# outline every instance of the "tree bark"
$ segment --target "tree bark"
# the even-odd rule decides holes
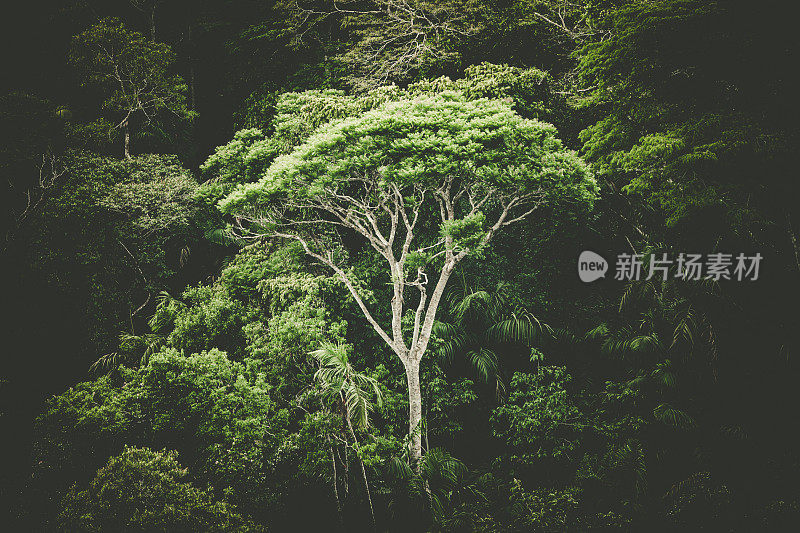
[[[196,82],[195,77],[195,72],[193,56],[192,29],[191,19],[187,24],[187,61],[189,68],[189,79],[190,101],[190,109],[195,110],[196,108],[196,91],[195,86]]]
[[[333,490],[337,507],[340,530],[343,530],[344,527],[342,509],[339,495],[338,486],[338,478],[336,464],[336,459],[334,451],[332,442],[328,439],[330,448],[331,462],[333,470]]]
[[[151,10],[150,17],[150,34],[152,42],[156,42],[156,14],[155,16],[157,6],[157,2],[154,2]]]
[[[406,366],[406,371],[408,387],[409,409],[409,430],[410,440],[409,445],[410,459],[415,469],[422,457],[422,448],[421,429],[420,425],[422,420],[422,401],[419,372],[420,366],[418,361],[410,361]]]
[[[128,119],[126,119],[123,126],[124,130],[124,155],[126,159],[131,159],[130,150],[130,130],[129,123]]]
[[[790,238],[792,249],[794,256],[795,264],[800,272],[800,249],[798,246],[797,238],[792,226],[791,215],[787,210],[786,214],[787,224],[787,230]]]

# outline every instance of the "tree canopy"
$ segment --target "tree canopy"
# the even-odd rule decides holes
[[[298,241],[309,256],[333,269],[343,281],[372,328],[402,361],[408,378],[410,410],[409,421],[413,461],[421,459],[419,364],[429,344],[440,300],[456,265],[468,256],[480,253],[498,231],[529,216],[552,196],[591,203],[597,190],[586,166],[556,138],[554,128],[535,119],[521,119],[505,101],[482,99],[470,100],[462,94],[445,92],[433,96],[388,102],[377,108],[321,127],[291,153],[277,157],[258,182],[241,185],[219,203],[221,211],[254,224],[256,234]],[[340,227],[358,234],[386,261],[385,273],[393,288],[391,299],[391,326],[381,325],[363,299],[336,240],[342,237],[333,230]],[[403,317],[413,312],[413,325],[404,332]],[[414,304],[406,289],[418,291]],[[429,230],[438,224],[438,234]]]

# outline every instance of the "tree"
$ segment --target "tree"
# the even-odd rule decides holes
[[[130,0],[131,5],[148,17],[148,23],[150,35],[150,40],[154,42],[156,41],[156,12],[159,6],[162,2],[162,0]]]
[[[79,492],[75,485],[63,500],[63,509],[59,516],[59,529],[71,531],[99,531],[103,530],[126,531],[202,531],[229,532],[256,532],[265,530],[238,513],[234,505],[215,499],[211,490],[198,489],[185,481],[189,471],[177,462],[177,451],[153,451],[147,448],[126,447],[121,454],[112,458],[101,468],[85,490]]]
[[[103,99],[100,107],[113,117],[114,127],[123,131],[125,157],[130,158],[130,137],[133,121],[157,125],[169,115],[183,119],[191,118],[192,114],[187,107],[186,96],[187,88],[181,77],[172,73],[176,56],[167,44],[149,41],[139,33],[127,30],[124,25],[112,19],[105,19],[73,38],[70,60],[77,69],[84,87],[99,89]]]
[[[13,280],[26,290],[25,297],[31,304],[31,316],[18,312],[19,323],[37,321],[44,329],[53,328],[53,320],[71,332],[70,341],[63,337],[57,347],[74,356],[63,358],[74,366],[82,366],[90,357],[109,352],[116,344],[115,338],[122,331],[126,332],[125,347],[117,352],[142,357],[156,339],[146,336],[134,339],[145,332],[147,312],[154,307],[156,293],[196,277],[192,269],[201,264],[205,253],[203,232],[213,226],[214,213],[196,199],[197,183],[174,156],[138,156],[128,160],[99,157],[87,152],[67,150],[57,160],[62,174],[57,181],[35,196],[23,225],[18,225],[7,255],[18,262]],[[53,315],[42,315],[40,308],[50,308]],[[55,298],[64,298],[63,304],[55,305]]]
[[[355,86],[371,88],[382,85],[389,81],[407,81],[422,70],[440,68],[444,64],[458,63],[459,45],[478,31],[478,23],[488,10],[479,3],[455,1],[399,0],[381,0],[333,2],[328,1],[308,3],[295,0],[286,3],[283,10],[289,17],[295,46],[313,38],[321,40],[324,47],[331,38],[327,35],[329,24],[338,30],[332,35],[342,35],[351,37],[345,52],[336,58],[346,66],[350,82]]]
[[[0,96],[0,186],[0,231],[4,242],[0,245],[0,249],[6,250],[21,227],[32,218],[49,196],[55,192],[64,175],[62,158],[64,129],[60,113],[69,113],[65,108],[57,108],[48,101],[34,95],[16,92]]]
[[[581,103],[594,110],[595,122],[582,132],[583,152],[601,180],[659,207],[658,217],[666,218],[667,229],[681,224],[708,225],[707,242],[718,242],[721,233],[757,234],[766,219],[785,225],[790,261],[796,264],[792,220],[799,216],[794,202],[786,200],[797,195],[796,183],[781,179],[794,169],[797,126],[796,80],[787,76],[783,65],[797,47],[790,31],[765,10],[740,1],[706,2],[695,0],[663,0],[651,2],[624,2],[597,15],[602,31],[577,52],[577,75],[583,85]],[[652,235],[660,234],[665,226],[659,219]]]
[[[314,376],[326,397],[333,398],[340,408],[343,420],[353,441],[353,446],[358,447],[358,443],[353,422],[355,418],[355,425],[362,429],[369,428],[369,413],[374,408],[367,389],[372,389],[378,405],[382,404],[382,396],[377,380],[355,370],[350,363],[348,356],[349,346],[340,343],[336,344],[327,342],[311,353],[321,366]],[[363,461],[359,458],[362,476],[364,482],[366,495],[370,510],[373,527],[376,527],[375,516],[366,470]],[[338,506],[338,494],[335,457],[332,451],[331,455],[334,472],[334,488]]]
[[[78,385],[64,394],[53,398],[37,422],[37,471],[31,489],[43,497],[32,511],[41,519],[48,520],[58,503],[60,494],[75,480],[86,478],[85,474],[96,470],[109,456],[118,453],[121,443],[139,443],[155,449],[169,448],[181,454],[183,464],[192,470],[192,480],[226,493],[226,501],[236,505],[242,512],[260,521],[269,513],[268,467],[276,462],[273,454],[287,438],[285,422],[273,417],[275,407],[263,375],[254,370],[253,364],[232,361],[218,349],[191,355],[171,348],[150,356],[147,364],[135,370],[122,367],[117,373]],[[193,531],[207,531],[202,526]],[[102,530],[120,530],[110,527]]]
[[[579,202],[591,202],[597,189],[586,166],[574,153],[563,148],[552,125],[519,117],[507,102],[487,99],[471,100],[454,91],[438,95],[401,100],[322,127],[292,153],[278,157],[258,182],[241,186],[219,203],[222,212],[235,216],[240,226],[257,235],[296,240],[309,256],[332,269],[344,283],[369,324],[403,364],[407,378],[409,401],[410,458],[416,463],[422,456],[420,429],[422,411],[419,375],[420,363],[427,350],[442,294],[458,263],[480,252],[502,228],[523,220],[555,194]],[[347,265],[347,255],[340,243],[347,232],[361,236],[385,261],[392,288],[389,328],[382,327],[379,314],[369,308],[363,291]],[[406,294],[415,289],[417,298]]]

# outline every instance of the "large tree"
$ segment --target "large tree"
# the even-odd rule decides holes
[[[320,127],[308,140],[291,153],[277,158],[258,182],[240,186],[219,204],[222,211],[235,216],[242,226],[258,235],[297,240],[308,255],[330,268],[342,279],[369,324],[404,365],[408,384],[410,448],[411,461],[418,461],[422,455],[420,431],[421,414],[420,363],[427,350],[442,294],[458,263],[482,250],[502,228],[525,219],[553,195],[589,203],[597,190],[586,166],[574,153],[563,148],[552,125],[519,117],[506,101],[482,99],[470,100],[456,92],[392,102],[350,118]],[[392,288],[389,324],[383,323],[350,267],[342,239],[359,234],[384,261]]]

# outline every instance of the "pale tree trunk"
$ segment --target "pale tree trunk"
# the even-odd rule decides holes
[[[151,10],[150,17],[150,34],[152,42],[156,42],[156,14],[157,2],[154,2]]]
[[[126,159],[131,159],[130,150],[130,128],[128,119],[126,119],[123,126],[124,132],[124,155]]]
[[[798,245],[797,238],[792,226],[791,215],[787,210],[786,214],[787,224],[787,229],[791,244],[793,254],[798,271],[800,271],[800,248]]]
[[[439,274],[439,278],[428,301],[425,286],[420,286],[420,303],[416,313],[415,324],[413,329],[411,347],[408,353],[403,355],[398,354],[405,367],[408,387],[409,409],[409,426],[410,440],[409,447],[411,463],[416,467],[422,457],[422,398],[420,382],[420,363],[426,352],[432,332],[434,321],[444,290],[457,261],[449,252],[445,264]]]
[[[190,108],[195,111],[196,107],[196,91],[195,86],[196,82],[195,77],[195,73],[194,60],[192,52],[192,31],[191,20],[187,24],[187,61],[189,65],[189,78],[190,100]]]
[[[333,472],[333,490],[337,508],[340,529],[344,528],[342,509],[339,495],[338,486],[338,478],[336,464],[336,459],[333,447],[333,443],[328,439],[330,450],[331,461]]]
[[[336,455],[333,451],[333,444],[328,438],[328,446],[330,446],[331,454],[331,464],[333,467],[333,496],[336,500],[336,509],[339,520],[339,530],[344,530],[344,516],[342,513],[342,503],[339,497],[339,477],[336,471]]]
[[[420,368],[419,360],[415,362],[411,361],[406,366],[406,372],[408,387],[409,410],[410,460],[413,465],[417,465],[422,457],[421,420],[422,422],[422,399],[419,374]]]
[[[330,267],[344,283],[369,324],[401,361],[406,372],[409,404],[409,460],[417,470],[422,456],[422,397],[420,383],[420,363],[427,350],[439,304],[450,276],[459,262],[470,253],[467,249],[457,250],[453,237],[448,235],[435,245],[444,247],[434,255],[444,254],[444,262],[433,290],[429,292],[428,277],[423,268],[418,268],[416,280],[406,280],[405,266],[411,249],[423,195],[410,214],[404,206],[405,196],[398,186],[387,193],[388,203],[381,198],[377,206],[368,205],[343,195],[334,188],[329,191],[332,199],[321,199],[318,207],[339,220],[332,223],[343,225],[365,236],[374,249],[388,261],[393,288],[391,329],[385,330],[374,317],[346,272],[334,261],[332,250],[314,251],[305,237],[289,231],[274,231],[271,236],[295,240],[300,243],[307,255]],[[524,219],[543,202],[541,190],[499,199],[503,202],[503,209],[496,221],[484,234],[480,244],[485,246],[502,227]],[[470,215],[475,214],[492,196],[491,192],[481,199],[474,197],[469,189],[452,192],[453,179],[434,192],[443,223],[456,221],[454,202],[466,194],[471,205]],[[403,319],[408,308],[404,305],[406,289],[416,287],[420,294],[410,334],[404,330]],[[387,212],[391,221],[388,236],[381,231],[377,216],[378,212]],[[405,239],[397,256],[396,244],[397,228],[405,227]],[[517,216],[511,216],[511,208],[524,206],[528,210]],[[351,203],[346,207],[336,205],[340,201]],[[292,226],[291,220],[283,225]]]

